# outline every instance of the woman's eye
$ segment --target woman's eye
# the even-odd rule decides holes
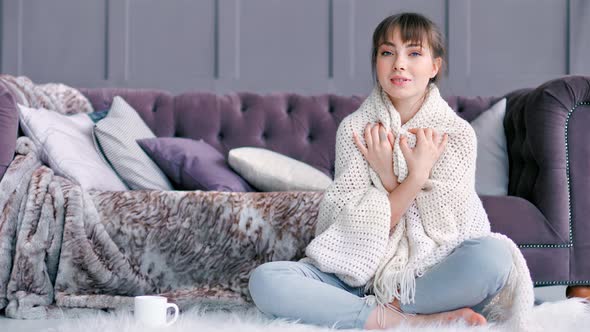
[[[409,55],[414,56],[419,56],[422,55],[418,52],[413,52]]]
[[[391,55],[392,53],[388,51],[384,51],[380,54],[383,56]]]

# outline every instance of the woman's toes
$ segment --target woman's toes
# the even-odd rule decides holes
[[[458,309],[458,314],[456,318],[465,320],[469,325],[484,325],[488,322],[487,321],[484,316],[476,312],[469,308]]]

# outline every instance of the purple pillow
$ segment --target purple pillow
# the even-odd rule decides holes
[[[158,137],[136,140],[141,147],[166,175],[173,184],[176,189],[185,190],[204,190],[242,192],[255,191],[247,182],[230,168],[222,154],[202,140],[197,140],[175,137]]]

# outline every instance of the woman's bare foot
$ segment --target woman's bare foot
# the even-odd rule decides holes
[[[485,325],[487,322],[485,317],[469,308],[464,308],[452,311],[425,315],[419,315],[401,314],[390,309],[384,309],[383,326],[379,326],[377,318],[380,310],[377,306],[369,316],[365,325],[365,329],[385,329],[397,326],[403,323],[414,325],[437,324],[435,323],[447,324],[451,324],[458,321],[463,321],[469,325]]]
[[[429,319],[433,318],[433,322],[438,321],[445,323],[450,323],[455,322],[459,320],[463,320],[465,322],[469,325],[484,325],[488,322],[485,317],[469,308],[463,308],[457,310],[435,314],[429,315],[425,315]]]

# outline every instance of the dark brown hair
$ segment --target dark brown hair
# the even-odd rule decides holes
[[[430,82],[437,82],[445,64],[445,58],[446,54],[443,36],[436,24],[426,17],[420,14],[414,13],[400,13],[388,17],[381,21],[373,33],[373,38],[371,62],[373,79],[376,83],[378,80],[376,73],[376,62],[379,46],[389,39],[394,30],[399,29],[402,41],[416,43],[422,45],[423,41],[427,42],[431,50],[432,55],[435,59],[439,57],[442,59],[442,64],[436,76],[430,79]]]

